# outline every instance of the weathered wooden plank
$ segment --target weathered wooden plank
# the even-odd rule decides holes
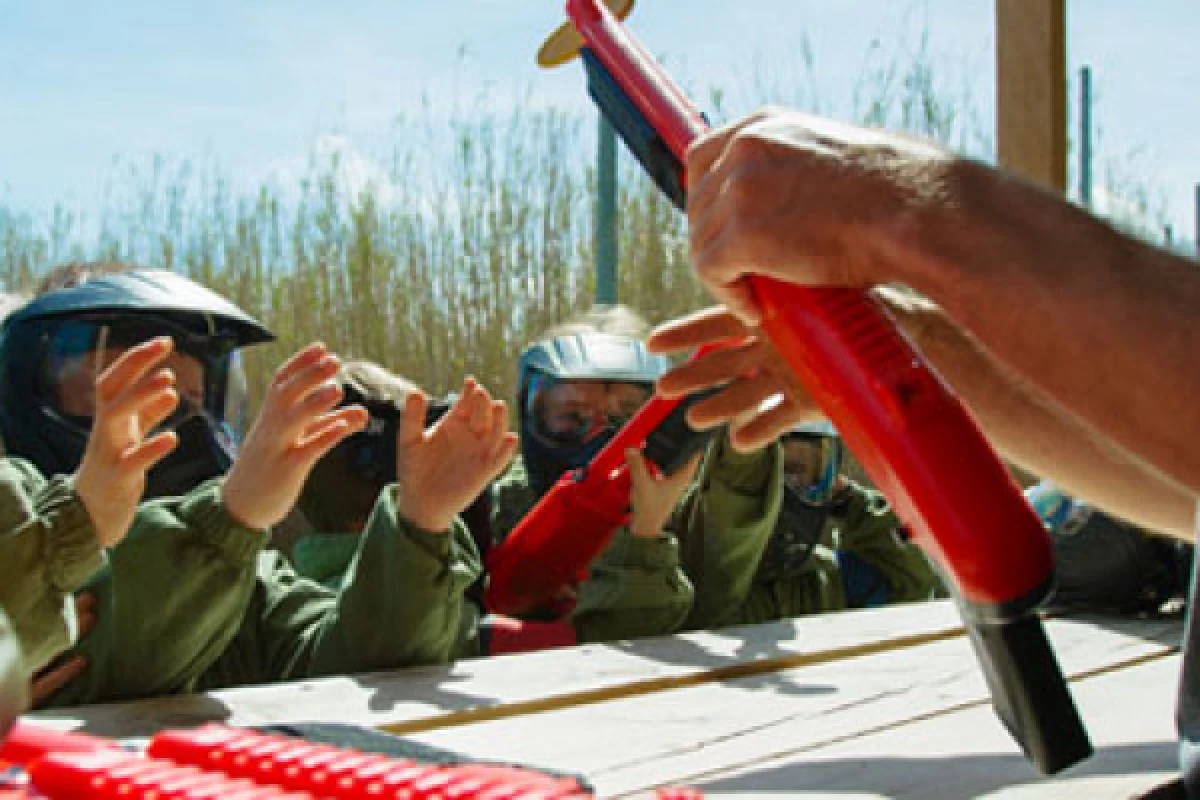
[[[307,720],[335,720],[402,732],[602,701],[742,675],[766,674],[791,667],[962,635],[961,622],[949,601],[811,617],[720,631],[460,662],[453,665],[222,691],[203,695],[170,697],[118,705],[96,706],[35,714],[30,717],[70,728],[82,727],[107,736],[139,736],[168,725],[180,726],[215,720],[244,725]]]
[[[1178,675],[1179,657],[1169,657],[1082,679],[1073,685],[1074,694],[1088,725],[1097,752],[1091,759],[1053,778],[1039,778],[1012,749],[1011,743],[984,707],[976,706],[843,741],[794,756],[763,761],[726,774],[712,775],[696,782],[710,797],[734,793],[740,797],[784,790],[808,797],[875,797],[950,800],[981,797],[1009,800],[1047,800],[1063,798],[1127,798],[1167,781],[1177,768],[1177,753],[1171,715],[1164,710],[1164,687],[1173,687]]]
[[[958,638],[758,676],[702,685],[583,707],[418,734],[417,739],[482,757],[509,759],[584,772],[605,795],[616,796],[667,783],[702,781],[708,776],[739,770],[774,758],[802,764],[809,754],[866,737],[915,726],[948,713],[979,709],[978,726],[991,729],[1002,753],[1024,768],[1027,780],[1033,774],[988,708],[984,684],[966,639]],[[1048,625],[1065,670],[1080,679],[1122,671],[1140,663],[1170,658],[1179,637],[1179,623],[1115,622],[1107,627],[1061,620]],[[1170,726],[1174,684],[1170,682],[1142,695],[1143,712]]]

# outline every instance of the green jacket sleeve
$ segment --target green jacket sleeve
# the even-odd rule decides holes
[[[679,532],[684,568],[695,587],[695,599],[685,627],[693,630],[723,627],[740,622],[741,607],[749,598],[754,578],[767,543],[777,523],[782,500],[782,450],[778,443],[750,454],[737,453],[729,443],[727,435],[721,435],[711,444],[699,477],[683,504]]]
[[[438,534],[417,529],[397,514],[394,492],[390,487],[381,493],[339,592],[298,576],[280,553],[268,552],[260,557],[258,583],[243,626],[232,646],[203,679],[205,688],[364,672],[449,661],[459,635],[464,591],[480,572],[479,556],[466,527],[457,519],[448,533]]]
[[[117,701],[193,690],[200,675],[216,660],[236,634],[254,586],[255,558],[267,539],[267,533],[243,528],[226,514],[220,496],[220,482],[213,479],[183,497],[149,501],[140,506],[129,535],[110,552],[109,563],[86,588],[98,598],[95,627],[74,649],[89,661],[85,673],[54,696],[49,704],[58,706]]]
[[[577,602],[571,616],[580,643],[609,641],[669,634],[678,631],[689,613],[693,599],[693,588],[681,566],[678,540],[668,533],[652,539],[633,536],[628,527],[622,527],[592,565],[588,577],[578,588]]]
[[[519,455],[514,458],[507,471],[496,480],[489,489],[491,496],[491,507],[490,528],[494,546],[502,543],[516,526],[523,516],[533,508],[539,498],[530,483],[522,457]]]
[[[613,539],[590,567],[589,576],[577,589],[577,603],[570,617],[580,642],[600,642],[673,633],[679,629],[690,610],[693,596],[692,587],[681,566],[678,543],[673,535],[667,533],[653,539],[634,537],[626,527],[614,533]],[[518,455],[509,470],[492,488],[492,528],[494,540],[500,543],[539,499],[530,484],[523,460]]]
[[[104,565],[104,556],[85,508],[74,491],[71,479],[59,476],[47,482],[29,462],[12,458],[0,460],[0,605],[9,613],[29,672],[39,669],[72,643],[74,629],[74,612],[69,596]]]
[[[836,550],[852,554],[876,569],[888,585],[889,602],[896,603],[933,599],[943,592],[939,578],[920,548],[906,541],[898,534],[901,524],[889,507],[887,501],[881,493],[851,483],[844,491],[848,493],[837,515],[833,546]]]

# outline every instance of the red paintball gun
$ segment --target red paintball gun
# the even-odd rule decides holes
[[[669,400],[655,395],[618,432],[584,468],[564,473],[501,543],[488,552],[488,583],[484,597],[485,607],[492,612],[519,615],[545,607],[554,607],[561,590],[585,579],[588,565],[600,554],[615,532],[629,521],[631,480],[625,454],[628,448],[640,449],[648,462],[662,474],[671,474],[707,445],[714,432],[696,432],[685,423],[686,411],[699,397]]]
[[[1053,583],[1053,553],[1041,523],[963,405],[900,332],[888,313],[865,291],[848,288],[807,288],[756,276],[751,286],[763,307],[763,331],[836,427],[919,544],[949,575],[973,645],[985,673],[996,711],[1031,761],[1043,772],[1054,773],[1091,755],[1091,746],[1036,610]],[[688,146],[709,129],[705,118],[600,0],[567,0],[567,13],[583,41],[581,53],[592,98],[655,182],[681,211],[686,203],[685,157]]]
[[[491,764],[437,765],[373,754],[292,738],[215,725],[189,730],[162,731],[151,739],[144,756],[121,748],[109,740],[18,723],[0,744],[0,761],[24,767],[37,797],[57,800],[327,800],[583,800],[595,797],[574,778],[555,776],[529,769]],[[702,794],[691,789],[660,789],[656,800],[700,800]]]

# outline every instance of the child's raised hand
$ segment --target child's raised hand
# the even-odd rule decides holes
[[[632,516],[630,528],[632,535],[642,538],[655,538],[660,536],[678,502],[695,476],[703,453],[697,454],[689,461],[681,466],[671,475],[655,475],[640,451],[631,448],[626,451],[631,480],[631,506]]]
[[[508,464],[517,449],[517,435],[507,430],[507,412],[505,402],[492,400],[490,394],[471,377],[464,381],[461,395],[452,408],[431,428],[424,430],[427,400],[420,392],[408,396],[397,437],[397,502],[400,513],[424,531],[441,532],[448,529],[455,515],[465,509]]]
[[[364,427],[369,415],[360,405],[334,409],[342,399],[342,389],[331,381],[339,369],[339,361],[323,344],[314,343],[301,350],[279,368],[268,390],[262,407],[244,442],[223,486],[223,503],[228,514],[245,527],[261,530],[279,522],[293,507],[313,465],[340,441]]]
[[[83,456],[75,477],[75,489],[90,517],[99,543],[106,547],[115,545],[126,535],[145,490],[147,471],[177,445],[176,433],[168,431],[148,435],[176,409],[179,400],[173,371],[161,367],[174,348],[170,337],[159,337],[129,349],[97,377],[95,384],[95,406],[92,424]]]

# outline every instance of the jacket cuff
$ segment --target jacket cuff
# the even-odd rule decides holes
[[[74,489],[73,478],[57,475],[32,497],[34,512],[46,528],[45,553],[48,582],[55,590],[66,593],[75,592],[104,565],[105,556],[86,508]]]
[[[393,528],[424,552],[444,565],[449,563],[452,552],[452,543],[465,526],[460,517],[456,516],[447,530],[442,532],[432,532],[419,527],[406,517],[399,513],[396,500],[395,486],[388,486],[380,494],[374,513],[385,513],[390,517]]]
[[[678,565],[680,561],[678,543],[674,536],[660,536],[649,538],[635,536],[625,527],[616,534],[624,540],[621,547],[619,560],[623,566],[647,569],[671,568]]]
[[[198,535],[215,548],[223,559],[236,566],[242,565],[254,559],[269,541],[270,531],[249,528],[241,524],[226,511],[221,493],[222,478],[214,478],[200,485],[182,498],[178,510],[179,517]]]

